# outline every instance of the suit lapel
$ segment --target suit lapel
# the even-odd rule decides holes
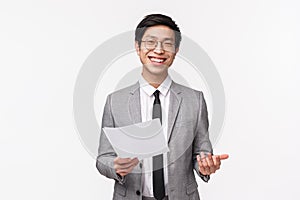
[[[141,111],[140,96],[139,83],[137,82],[132,88],[130,91],[129,96],[130,94],[128,103],[129,105],[129,110],[130,118],[129,120],[133,123],[140,123],[142,120],[141,115]]]
[[[180,106],[182,99],[182,98],[180,95],[181,92],[177,86],[176,83],[172,82],[172,84],[170,88],[170,101],[168,117],[168,133],[167,138],[168,142],[170,141],[170,137],[171,137],[174,124],[175,120],[176,120],[177,116]]]

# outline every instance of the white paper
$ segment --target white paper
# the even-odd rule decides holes
[[[168,152],[169,150],[163,131],[161,124],[159,118],[152,120],[127,126],[115,128],[105,127],[104,126],[103,130],[115,151],[119,157],[124,158],[132,158],[137,157],[139,160]]]

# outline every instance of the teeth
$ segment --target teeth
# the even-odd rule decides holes
[[[150,61],[161,63],[165,60],[164,59],[154,58],[153,57],[149,59],[152,60]]]

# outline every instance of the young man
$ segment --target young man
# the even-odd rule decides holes
[[[219,168],[223,159],[227,159],[229,155],[212,155],[212,147],[209,138],[207,109],[203,93],[175,83],[168,74],[168,69],[172,64],[179,49],[181,34],[177,25],[170,17],[159,14],[153,14],[145,17],[138,25],[135,32],[135,48],[143,67],[140,79],[136,84],[110,94],[107,98],[102,120],[102,127],[120,127],[150,120],[158,117],[161,121],[166,140],[170,151],[163,155],[159,155],[140,161],[136,158],[121,158],[117,156],[103,131],[100,137],[99,152],[96,165],[102,175],[115,180],[113,199],[118,200],[124,199],[129,200],[160,200],[164,199],[177,200],[200,200],[193,170],[205,181],[209,181],[209,175],[216,172]]]

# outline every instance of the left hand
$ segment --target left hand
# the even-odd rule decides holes
[[[198,156],[197,154],[197,161],[199,166],[199,170],[201,174],[205,175],[209,175],[215,173],[219,168],[220,170],[221,160],[226,160],[229,156],[228,154],[216,155],[207,154],[205,157],[204,153],[201,153],[201,159],[199,154]]]

